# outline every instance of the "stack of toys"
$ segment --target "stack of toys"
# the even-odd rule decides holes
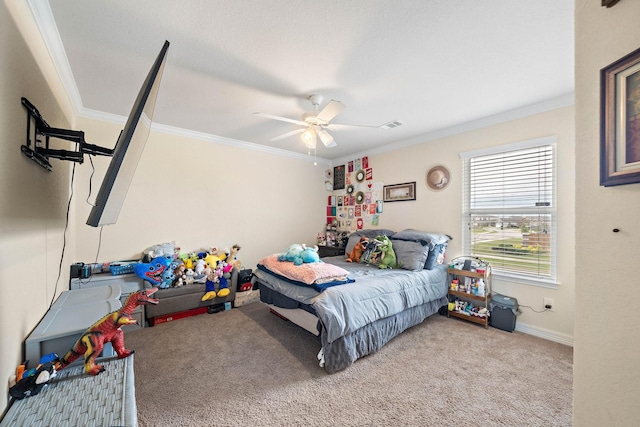
[[[161,289],[173,287],[187,286],[194,283],[205,283],[205,293],[202,297],[202,302],[219,297],[225,297],[230,293],[228,280],[231,276],[231,272],[234,267],[239,270],[243,263],[236,257],[241,247],[235,243],[230,249],[219,250],[215,247],[196,251],[184,252],[173,242],[155,245],[146,249],[142,260],[134,266],[134,271],[140,278]]]

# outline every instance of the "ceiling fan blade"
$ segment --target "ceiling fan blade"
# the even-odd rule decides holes
[[[303,126],[307,126],[309,125],[305,122],[298,120],[288,118],[279,116],[272,115],[264,113],[257,112],[252,114],[262,117],[291,123],[296,124]]]
[[[328,129],[334,131],[338,131],[342,129],[343,128],[381,128],[381,126],[359,125],[339,124],[335,123],[331,123],[331,124],[324,126]]]
[[[306,129],[307,128],[303,128],[301,129],[297,129],[293,131],[288,132],[279,136],[274,137],[269,140],[271,141],[277,141],[294,135],[299,134],[305,131]]]
[[[339,101],[332,100],[318,113],[317,118],[325,122],[329,122],[335,117],[342,111],[346,108],[346,105]]]

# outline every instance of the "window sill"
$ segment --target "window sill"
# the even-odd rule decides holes
[[[526,285],[554,289],[558,289],[560,284],[556,281],[549,279],[547,280],[530,278],[525,276],[517,275],[511,275],[504,273],[494,272],[492,275],[495,280],[504,281]]]

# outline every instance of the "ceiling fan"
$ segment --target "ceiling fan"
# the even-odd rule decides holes
[[[298,120],[257,112],[253,114],[267,118],[291,123],[303,126],[303,128],[288,132],[270,139],[270,141],[277,141],[300,133],[302,140],[309,149],[315,149],[317,139],[320,139],[324,146],[328,148],[335,147],[337,144],[327,130],[337,130],[338,126],[329,122],[347,107],[341,101],[331,100],[320,111],[318,108],[324,98],[320,95],[314,94],[307,97],[314,107],[314,111],[306,112],[302,115],[302,120]]]

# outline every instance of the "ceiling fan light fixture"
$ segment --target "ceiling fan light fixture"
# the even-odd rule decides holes
[[[329,148],[333,147],[337,145],[335,142],[333,138],[327,131],[323,129],[318,132],[318,135],[321,141],[325,147]]]
[[[307,148],[312,149],[316,147],[316,135],[313,129],[311,128],[310,128],[306,130],[301,134],[301,138],[303,142]]]

